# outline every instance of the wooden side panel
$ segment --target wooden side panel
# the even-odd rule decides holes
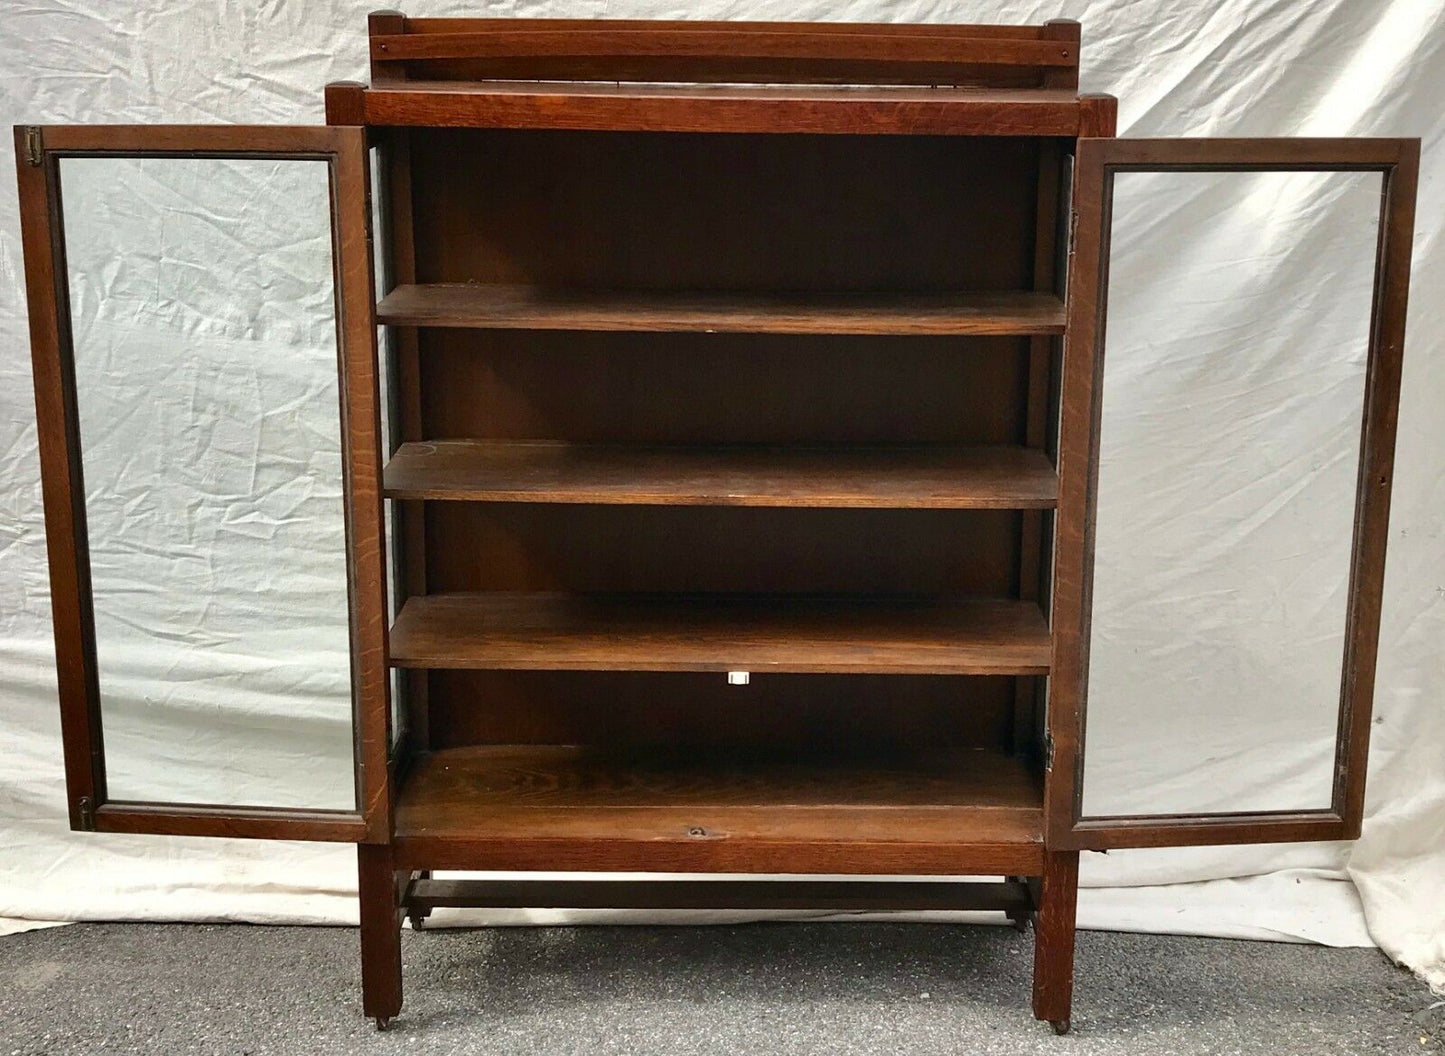
[[[377,335],[372,313],[376,298],[372,249],[369,164],[363,129],[334,129],[339,141],[334,173],[337,315],[342,377],[342,425],[351,621],[352,683],[355,696],[359,805],[367,824],[367,842],[387,842],[391,832],[391,803],[388,760],[391,739],[390,678],[387,657],[388,620],[386,551],[381,483],[382,447]]]

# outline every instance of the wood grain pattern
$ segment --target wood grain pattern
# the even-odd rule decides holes
[[[125,155],[192,157],[272,157],[328,159],[344,146],[350,133],[340,127],[320,126],[239,125],[166,125],[162,124],[116,125],[51,125],[44,128],[45,150],[52,155],[91,156]]]
[[[1052,465],[1042,452],[1023,448],[895,447],[660,446],[515,442],[444,441],[404,444],[384,470],[385,493],[391,498],[465,501],[854,508],[1043,509],[1055,503],[1057,483]]]
[[[1080,165],[1076,154],[1073,178],[1072,227],[1067,270],[1069,318],[1063,345],[1057,463],[1060,493],[1055,522],[1055,552],[1050,613],[1054,650],[1047,704],[1047,742],[1052,749],[1045,781],[1045,817],[1050,848],[1069,848],[1077,815],[1082,772],[1079,696],[1086,684],[1088,666],[1087,635],[1092,604],[1093,515],[1091,498],[1096,492],[1098,433],[1102,392],[1098,348],[1102,334],[1101,310],[1107,285],[1106,233],[1112,222],[1102,171],[1097,165]],[[1113,136],[1110,107],[1093,103],[1088,108],[1093,135]]]
[[[795,85],[820,83],[1027,86],[1064,86],[1077,81],[1047,77],[1052,71],[1077,71],[1079,36],[1059,23],[1036,26],[908,24],[668,21],[593,19],[376,19],[370,27],[373,68],[405,70],[409,76],[479,79],[515,78],[539,81],[752,82]]]
[[[370,173],[365,129],[341,127],[326,130],[338,140],[332,172],[333,228],[340,387],[343,485],[347,558],[350,644],[358,805],[367,823],[367,843],[386,843],[390,838],[392,793],[387,762],[391,744],[390,675],[386,658],[388,617],[385,523],[381,490],[382,442],[377,330],[372,311],[375,299]],[[338,119],[358,119],[354,105],[345,105]],[[354,92],[346,91],[340,97],[354,100]]]
[[[498,20],[504,24],[486,31],[421,34],[388,34],[370,37],[371,57],[394,60],[507,57],[524,61],[548,58],[644,59],[648,57],[714,59],[787,59],[878,63],[906,61],[921,64],[973,65],[1074,66],[1076,53],[1066,40],[1018,39],[928,33],[928,26],[917,26],[912,34],[877,32],[857,23],[848,34],[817,32],[805,25],[788,30],[773,28],[744,31],[741,24],[675,23],[664,32],[658,23],[641,30],[615,28],[605,19],[584,28],[517,28],[508,20]]]
[[[377,1019],[379,1028],[399,1012],[403,1002],[403,988],[400,934],[402,909],[398,896],[398,880],[392,847],[385,844],[360,844],[358,848],[358,890],[360,909],[360,937],[364,1016]]]
[[[1007,744],[1007,717],[1001,710],[1012,680],[992,677],[753,673],[747,687],[733,686],[715,672],[637,672],[466,670],[426,671],[434,686],[435,749],[483,744],[589,744],[630,753],[651,751],[744,752],[766,745],[771,754],[803,760],[873,753],[897,756],[924,744],[938,750],[994,748]]]
[[[15,127],[14,140],[39,455],[69,823],[74,830],[87,828],[89,804],[103,803],[107,794],[95,643],[82,459],[80,453],[69,295],[58,165],[49,154],[48,129]],[[26,135],[34,135],[42,152],[39,166],[26,160]]]
[[[423,368],[428,378],[445,379],[426,386],[423,440],[546,440],[585,443],[705,446],[731,444],[776,446],[885,445],[1010,446],[1020,444],[1022,411],[1017,395],[1028,381],[1028,339],[979,337],[831,336],[474,330],[400,328],[394,333],[418,335],[425,348]]]
[[[431,128],[411,136],[418,282],[520,285],[546,289],[770,293],[948,294],[1031,291],[1038,141],[1008,136],[728,135]]]
[[[394,34],[371,38],[371,60],[434,75],[574,81],[814,83],[836,83],[1037,86],[1048,68],[1078,68],[1075,42],[929,35],[810,33],[806,31],[740,33],[732,29],[686,29],[669,33],[617,31],[601,21],[589,31],[519,30],[442,34]]]
[[[622,85],[517,81],[412,80],[396,84],[374,85],[365,95],[367,125],[702,133],[1030,136],[1074,136],[1080,129],[1080,102],[1074,91],[1053,89],[921,88],[796,88],[783,92],[762,88],[696,85]]]
[[[1071,1013],[1078,881],[1078,851],[1050,851],[1044,857],[1035,925],[1035,952],[1032,1009],[1036,1018],[1050,1022],[1058,1034],[1068,1032]]]
[[[1044,141],[1040,146],[1037,171],[1032,286],[1037,291],[1056,292],[1061,288],[1058,271],[1060,242],[1067,239],[1061,221],[1066,209],[1061,193],[1064,162],[1063,150],[1057,141]],[[1062,342],[1059,337],[1037,336],[1030,339],[1025,420],[1020,439],[1029,449],[1045,451],[1056,410],[1057,369]],[[1051,522],[1043,511],[1029,511],[1021,517],[1019,546],[1018,595],[1023,600],[1037,600],[1044,595],[1052,564]],[[1015,686],[1012,744],[1015,751],[1042,752],[1043,700],[1047,686],[1042,679],[1017,679]],[[1078,35],[1078,24],[1049,23],[1046,30]]]
[[[110,800],[96,807],[94,814],[94,828],[96,832],[215,837],[234,839],[280,839],[325,842],[359,842],[367,838],[367,822],[355,812],[296,809],[287,807],[244,807],[227,804],[182,804]]]
[[[1072,46],[1075,57],[1079,55],[1082,31],[1080,22],[1068,19],[1052,19],[1039,27],[1039,38]],[[1042,88],[1077,90],[1079,82],[1079,68],[1077,61],[1071,65],[1059,65],[1043,68],[1040,83]]]
[[[425,862],[430,868],[881,873],[977,872],[1001,875],[1037,870],[1042,855],[1040,797],[1037,779],[1025,764],[1005,754],[985,750],[947,753],[885,763],[876,760],[805,764],[732,757],[621,756],[574,746],[490,746],[435,752],[419,760],[397,806],[397,854],[402,865]]]
[[[891,595],[1008,597],[1015,593],[1018,511],[998,510],[965,511],[799,508],[583,505],[439,502],[426,504],[430,592],[511,591],[567,591],[581,593],[786,594]]]
[[[1419,174],[1420,140],[1394,140],[1395,155],[1386,172],[1381,212],[1359,472],[1357,484],[1346,652],[1344,658],[1333,805],[1344,820],[1347,839],[1358,838],[1362,827],[1389,522],[1393,472]]]
[[[1049,670],[1049,631],[1036,604],[996,599],[643,596],[644,595],[492,594],[437,594],[408,599],[391,631],[391,663],[400,667],[574,670],[701,671],[758,670],[778,673],[1041,674]]]
[[[368,16],[368,36],[372,39],[382,36],[406,33],[408,21],[404,14],[397,10],[372,11]],[[404,65],[379,60],[373,55],[370,62],[371,83],[392,83],[407,79],[407,72]]]
[[[381,203],[384,231],[379,233],[384,270],[383,291],[416,281],[416,253],[413,216],[410,129],[392,129],[380,136],[380,185],[373,192]],[[392,414],[388,453],[393,455],[401,443],[423,440],[420,332],[414,328],[389,328],[385,368]],[[409,596],[427,593],[424,504],[400,501],[392,509],[397,522],[392,537],[396,566],[393,570],[397,606]],[[406,736],[424,750],[430,746],[429,686],[426,672],[407,672],[402,679],[397,710]],[[405,18],[393,12],[381,12],[371,15],[372,31],[399,26]],[[395,763],[404,763],[406,753],[396,753]]]
[[[328,126],[360,126],[365,124],[364,111],[364,95],[365,85],[359,82],[347,81],[329,82],[324,89],[325,109]]]
[[[1065,311],[1060,297],[1041,292],[925,294],[741,294],[560,290],[478,283],[398,286],[382,299],[376,311],[380,323],[409,326],[602,331],[808,334],[997,335],[1062,334]]]
[[[410,131],[417,282],[521,285],[553,290],[683,291],[922,294],[1032,290],[1039,143],[1010,137],[739,136],[418,128]],[[418,335],[424,438],[660,444],[1019,444],[1023,428],[1029,337],[567,331],[402,327]],[[1011,595],[1016,589],[1019,512],[1013,510],[835,509],[426,502],[427,590]],[[811,752],[861,743],[1005,744],[1006,679],[929,676],[760,675],[740,694],[715,673],[428,670],[433,746],[558,738],[608,744],[658,743],[668,730],[694,745],[751,740]],[[714,686],[731,724],[711,721]],[[857,678],[908,682],[909,686],[854,687]]]
[[[810,35],[828,34],[845,37],[853,35],[948,36],[967,39],[982,38],[1028,40],[1045,37],[1043,25],[947,22],[943,23],[900,23],[765,21],[717,21],[691,20],[559,18],[411,17],[404,19],[402,28],[388,31],[415,34],[444,34],[548,30],[563,32],[572,30],[595,31],[600,27],[614,31],[649,31],[665,35],[677,30],[698,29],[725,29],[743,36],[802,30]]]

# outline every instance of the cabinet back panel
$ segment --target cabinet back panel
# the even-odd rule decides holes
[[[1019,514],[1013,511],[864,510],[443,503],[427,507],[427,554],[430,591],[511,590],[690,592],[788,592],[1012,595],[1016,592]]]
[[[412,133],[413,186],[418,189],[414,218],[418,282],[494,282],[606,288],[760,290],[1026,290],[1032,278],[1034,216],[1039,140],[996,137],[950,137],[649,134],[488,130],[429,130]]]
[[[998,138],[679,135],[476,130],[412,131],[416,281],[518,283],[557,287],[747,291],[944,291],[1032,289],[1038,140]],[[1025,433],[1028,339],[550,332],[546,331],[420,330],[423,437],[638,442],[881,442],[1020,443]],[[1012,512],[796,510],[431,503],[425,512],[428,589],[1017,594],[1021,516]],[[592,741],[623,744],[769,745],[776,749],[1008,744],[1013,710],[1014,680],[759,675],[749,687],[733,688],[717,675],[515,672],[432,672],[428,677],[432,744]]]
[[[427,351],[421,365],[428,439],[478,438],[673,443],[740,442],[744,443],[943,442],[973,444],[1018,443],[1022,436],[1028,357],[1027,338],[830,337],[735,334],[650,334],[443,330],[426,334]]]
[[[431,673],[433,747],[440,748],[489,743],[582,743],[631,748],[692,747],[749,751],[757,757],[801,758],[811,754],[884,754],[920,748],[994,747],[1006,743],[1013,699],[1013,681],[1005,679],[902,676],[753,675],[749,686],[729,686],[722,674],[439,671]]]

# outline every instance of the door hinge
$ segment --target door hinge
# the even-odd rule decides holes
[[[27,164],[34,166],[41,166],[43,159],[42,132],[39,126],[28,126],[24,134],[24,154]]]
[[[1046,771],[1052,771],[1054,756],[1054,741],[1051,734],[1045,733],[1043,740],[1043,747],[1044,767]]]
[[[1068,254],[1072,257],[1074,250],[1079,216],[1077,210],[1071,210],[1068,238]]]
[[[94,802],[90,796],[82,796],[77,803],[77,809],[79,816],[81,831],[94,832],[96,828]]]

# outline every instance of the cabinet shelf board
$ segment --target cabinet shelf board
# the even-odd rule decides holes
[[[443,441],[404,444],[385,468],[385,495],[393,499],[653,505],[869,508],[986,509],[1040,509],[1056,505],[1058,477],[1043,452],[1019,447],[885,446],[830,446],[786,447],[743,445],[669,446],[535,442]]]
[[[1065,317],[1063,301],[1053,294],[1021,291],[925,294],[907,293],[808,293],[774,294],[546,289],[528,286],[470,283],[399,285],[378,302],[378,322],[404,326],[591,331],[690,332],[862,335],[974,335],[1019,336],[1063,334]]]
[[[569,745],[502,745],[447,749],[419,757],[401,789],[396,811],[396,848],[400,867],[504,869],[878,873],[1030,873],[1042,859],[1042,792],[1039,778],[1027,761],[990,749],[964,749],[883,760],[853,757],[803,761],[700,754],[625,754]]]
[[[1007,675],[1046,675],[1051,661],[1050,633],[1039,606],[1032,602],[1000,599],[833,596],[629,595],[540,593],[449,593],[408,598],[390,635],[390,663],[396,667],[450,669],[693,671],[708,672]]]

